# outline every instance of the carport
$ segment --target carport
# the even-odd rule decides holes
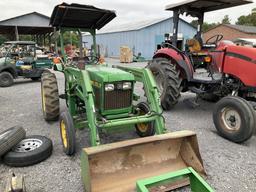
[[[46,39],[48,39],[49,45],[51,44],[55,29],[54,28],[49,26],[49,22],[50,18],[49,17],[44,15],[37,12],[34,12],[22,15],[8,19],[0,21],[0,34],[6,35],[9,39],[18,41],[20,39],[20,35],[31,35],[33,40],[34,41],[38,44],[42,46],[46,46]]]

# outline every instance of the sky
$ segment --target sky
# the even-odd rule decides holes
[[[67,3],[76,3],[92,5],[102,8],[113,10],[115,10],[117,14],[117,18],[112,21],[112,25],[116,25],[120,24],[129,23],[136,21],[149,20],[149,19],[164,18],[170,16],[172,16],[172,12],[168,11],[165,11],[165,6],[174,3],[180,2],[182,0],[130,0],[126,1],[116,0],[65,0],[66,4]],[[45,15],[50,16],[53,9],[55,5],[62,3],[64,0],[0,0],[0,5],[1,9],[0,16],[0,20],[8,19],[9,18],[35,11],[41,13]],[[228,14],[231,19],[231,23],[236,23],[235,22],[239,16],[249,14],[251,11],[251,9],[256,7],[256,0],[254,0],[254,3],[238,7],[231,8],[208,13],[205,16],[205,22],[220,22],[224,16],[224,15]],[[191,21],[191,18],[188,18],[187,21]]]

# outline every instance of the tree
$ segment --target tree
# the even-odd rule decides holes
[[[251,14],[245,15],[239,17],[236,23],[238,25],[243,25],[256,26],[256,8],[253,8],[251,12]]]
[[[219,25],[219,23],[210,23],[204,22],[202,26],[202,32],[205,32],[211,29],[212,28],[216,27],[215,26]],[[197,27],[198,24],[198,20],[193,20],[190,24],[194,26],[195,27]]]
[[[230,20],[228,15],[225,15],[224,18],[223,18],[221,23],[224,24],[230,24]]]

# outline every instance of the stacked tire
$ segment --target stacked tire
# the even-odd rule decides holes
[[[51,155],[52,151],[52,142],[49,138],[42,136],[37,135],[29,136],[26,137],[26,133],[24,129],[20,126],[16,126],[11,128],[10,128],[0,133],[0,157],[2,157],[3,161],[6,165],[17,167],[20,167],[32,165],[40,162],[46,159]]]

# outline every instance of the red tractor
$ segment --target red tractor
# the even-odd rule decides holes
[[[205,12],[251,3],[253,1],[245,0],[220,0],[216,1],[208,0],[187,0],[187,1],[166,6],[166,10],[173,11],[173,33],[172,37],[169,41],[162,44],[161,49],[157,50],[148,66],[155,77],[161,96],[161,105],[166,110],[171,109],[178,101],[182,92],[190,91],[196,94],[203,99],[215,101],[219,100],[215,107],[213,114],[214,123],[220,135],[228,139],[238,143],[245,141],[251,137],[255,128],[255,113],[252,106],[248,101],[256,101],[256,49],[234,45],[232,41],[223,40],[223,34],[217,34],[203,43],[201,31]],[[184,13],[198,19],[197,33],[193,39],[187,40],[185,47],[185,52],[177,47],[179,15]]]

